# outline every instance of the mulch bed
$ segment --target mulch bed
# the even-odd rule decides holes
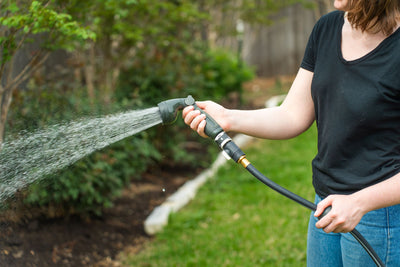
[[[21,222],[9,221],[5,218],[0,218],[0,266],[21,267],[72,266],[77,267],[81,266],[114,267],[121,266],[116,256],[123,251],[134,253],[140,250],[144,243],[152,238],[144,232],[143,222],[155,207],[159,205],[185,182],[189,179],[194,178],[196,171],[174,170],[170,169],[166,171],[159,170],[155,173],[145,173],[141,180],[133,181],[111,208],[106,210],[102,216],[98,218],[83,219],[78,217],[72,217],[65,219],[46,219],[36,218]]]

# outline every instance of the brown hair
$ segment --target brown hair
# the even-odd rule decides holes
[[[389,36],[397,27],[397,21],[400,11],[400,0],[350,0],[347,10],[347,17],[350,23],[353,27],[361,29],[364,32],[377,33],[382,31],[385,35]]]

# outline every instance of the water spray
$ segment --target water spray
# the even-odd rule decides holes
[[[19,191],[33,183],[44,180],[47,176],[68,166],[98,150],[123,139],[162,123],[158,106],[146,109],[130,111],[101,117],[83,118],[79,120],[51,125],[33,132],[22,133],[15,139],[7,140],[2,144],[0,152],[0,208],[2,208],[6,200],[11,198]]]
[[[266,185],[284,196],[313,211],[316,211],[317,205],[297,195],[283,187],[277,184],[264,175],[254,167],[246,157],[245,153],[238,147],[215,120],[196,105],[194,98],[189,95],[189,97],[173,99],[161,102],[158,105],[163,124],[169,124],[175,122],[177,115],[177,111],[187,106],[194,106],[195,109],[206,115],[206,122],[205,131],[206,135],[213,139],[221,149],[224,155],[229,159],[233,159],[235,162],[240,164],[253,175],[253,176]],[[385,265],[365,238],[355,229],[350,232],[355,239],[356,239],[369,255],[376,265],[377,266],[384,267]],[[318,219],[320,219],[326,215],[332,209],[329,206]]]

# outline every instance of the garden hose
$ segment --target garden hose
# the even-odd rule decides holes
[[[279,193],[313,211],[316,211],[317,205],[299,196],[277,184],[269,179],[256,169],[253,165],[249,163],[245,168],[255,177],[266,185]],[[382,267],[386,266],[384,264],[367,240],[362,236],[360,232],[355,229],[353,229],[350,233],[366,251],[377,266]],[[331,208],[330,206],[325,209],[322,215],[317,218],[320,219],[330,212]]]
[[[272,189],[286,197],[315,212],[317,205],[297,195],[283,187],[277,184],[264,175],[254,167],[246,157],[245,153],[241,150],[223,130],[215,120],[196,105],[194,98],[190,95],[186,98],[173,99],[165,101],[158,104],[163,122],[164,124],[173,122],[176,118],[176,114],[177,110],[192,105],[197,110],[206,115],[206,120],[205,133],[216,142],[221,149],[223,153],[228,159],[232,159],[237,163],[239,163],[257,179]],[[365,238],[354,228],[350,233],[366,251],[374,262],[379,267],[384,267],[385,265]],[[332,209],[329,207],[324,210],[322,215],[317,218],[320,219],[326,215]]]

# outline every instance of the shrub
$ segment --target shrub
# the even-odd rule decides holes
[[[247,81],[252,79],[254,77],[254,73],[252,69],[238,58],[237,56],[225,50],[218,49],[209,51],[207,55],[207,59],[202,66],[204,81],[203,87],[206,95],[216,99],[220,99],[232,92],[242,93],[242,84]]]
[[[150,142],[143,136],[134,136],[118,142],[103,150],[96,152],[89,156],[77,162],[73,165],[55,174],[49,176],[42,180],[31,185],[24,201],[27,205],[43,207],[50,206],[54,209],[58,210],[59,214],[49,214],[46,216],[57,216],[76,213],[74,214],[87,215],[92,214],[101,215],[102,208],[112,206],[112,200],[121,193],[121,191],[128,183],[133,176],[138,176],[141,172],[145,171],[148,165],[160,159],[160,155]]]
[[[244,64],[240,66],[236,58],[228,53],[220,50],[202,54],[197,51],[190,57],[179,58],[178,65],[176,54],[173,60],[167,56],[161,62],[157,59],[141,64],[137,62],[121,73],[119,85],[115,92],[115,102],[107,108],[101,103],[95,103],[90,106],[84,90],[78,86],[71,88],[59,81],[47,81],[43,83],[31,83],[28,90],[17,92],[15,104],[25,108],[12,110],[10,122],[20,122],[14,125],[14,131],[28,124],[34,128],[62,120],[71,120],[80,114],[102,114],[123,109],[139,109],[155,105],[159,102],[170,98],[183,97],[191,93],[197,99],[210,98],[218,101],[231,92],[240,92],[242,82],[252,77],[251,70]],[[207,153],[209,141],[199,137],[186,126],[181,119],[172,126],[154,128],[116,143],[77,162],[73,165],[32,185],[26,192],[24,201],[28,206],[49,207],[56,207],[64,216],[64,212],[84,215],[93,214],[101,214],[102,208],[111,206],[114,199],[131,179],[136,178],[150,166],[167,164],[190,166],[194,168],[206,166],[211,156]],[[194,151],[185,145],[189,140],[202,143],[200,151]]]

